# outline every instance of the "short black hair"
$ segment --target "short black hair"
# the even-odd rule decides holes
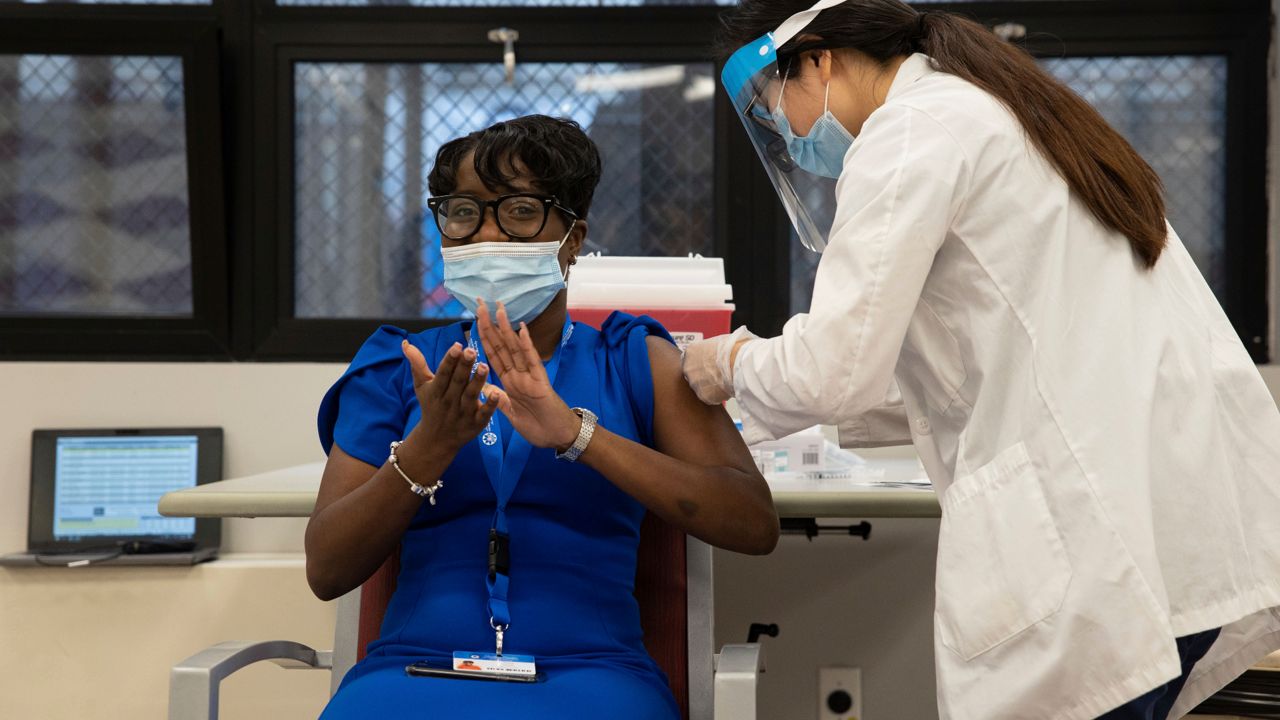
[[[439,150],[428,178],[428,187],[432,195],[448,195],[456,190],[458,165],[467,154],[474,151],[474,169],[485,186],[496,192],[510,188],[510,181],[520,176],[516,164],[517,160],[526,168],[535,189],[555,196],[559,202],[582,218],[587,216],[595,190],[601,175],[601,158],[597,147],[578,124],[572,120],[541,115],[529,115],[502,122],[445,143]]]

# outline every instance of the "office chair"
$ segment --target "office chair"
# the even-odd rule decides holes
[[[647,650],[666,674],[684,720],[755,720],[757,676],[764,669],[759,643],[728,644],[714,654],[712,548],[649,514],[642,525],[637,565],[636,591]],[[339,599],[333,651],[320,651],[293,641],[223,642],[197,653],[171,668],[168,720],[217,720],[220,681],[237,670],[264,659],[286,668],[330,669],[332,693],[379,632],[382,619],[396,584],[399,567],[399,554],[391,556],[363,585]]]

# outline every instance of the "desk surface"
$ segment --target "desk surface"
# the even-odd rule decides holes
[[[771,484],[776,506],[781,517],[870,518],[936,518],[941,515],[935,493],[926,487],[898,487],[884,483],[904,483],[923,476],[915,459],[874,459],[866,464],[881,482],[858,482],[846,480],[801,481],[779,481]],[[160,515],[176,517],[308,517],[312,511],[324,465],[322,461],[250,476],[231,479],[165,494],[158,503]]]

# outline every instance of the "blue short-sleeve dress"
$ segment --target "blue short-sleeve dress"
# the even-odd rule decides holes
[[[534,685],[407,676],[404,666],[422,660],[449,667],[455,651],[491,652],[495,643],[487,611],[487,542],[497,500],[483,464],[478,439],[459,452],[443,477],[445,483],[434,506],[424,502],[402,538],[400,575],[380,632],[367,655],[345,677],[321,718],[401,718],[513,717],[526,719],[607,718],[614,720],[675,720],[680,714],[665,677],[644,649],[638,608],[633,592],[640,526],[646,509],[589,467],[556,460],[552,450],[533,448],[507,510],[510,545],[510,626],[505,635],[506,652],[534,655],[545,680]],[[405,437],[421,418],[408,367],[399,346],[406,337],[435,365],[454,342],[464,343],[468,322],[412,334],[384,325],[368,340],[320,405],[319,434],[327,453],[335,443],[347,453],[375,467],[384,464],[390,442]],[[577,323],[562,349],[554,388],[570,406],[592,409],[611,432],[652,447],[653,387],[646,337],[671,338],[656,321],[614,313],[599,330]],[[514,434],[506,424],[504,439]]]

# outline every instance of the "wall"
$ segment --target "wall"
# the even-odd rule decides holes
[[[222,640],[293,639],[320,649],[331,649],[335,606],[315,599],[306,586],[300,550],[305,519],[228,520],[224,527],[224,548],[233,558],[191,568],[0,568],[0,717],[57,720],[88,717],[160,720],[166,716],[168,667],[201,649]],[[337,364],[234,364],[0,363],[0,553],[25,549],[30,437],[32,428],[152,425],[216,425],[225,428],[225,475],[233,477],[324,458],[316,439],[314,413],[322,393],[343,369]],[[231,720],[269,717],[288,720],[316,717],[328,693],[327,672],[285,670],[262,664],[226,680],[221,718]]]
[[[144,425],[211,425],[224,427],[224,475],[230,478],[324,458],[315,431],[315,410],[324,391],[342,372],[340,364],[174,363],[35,363],[0,363],[0,479],[0,552],[25,549],[31,429],[43,427],[102,427]],[[231,552],[275,551],[305,525],[305,520],[230,521],[224,527],[224,546]]]
[[[166,717],[169,666],[201,649],[226,640],[292,639],[324,650],[332,647],[334,614],[332,605],[319,602],[307,592],[300,557],[292,555],[242,555],[189,568],[0,568],[0,717],[57,720],[81,718],[160,720]],[[328,695],[328,672],[289,670],[260,663],[223,682],[222,718],[230,720],[316,718]]]

